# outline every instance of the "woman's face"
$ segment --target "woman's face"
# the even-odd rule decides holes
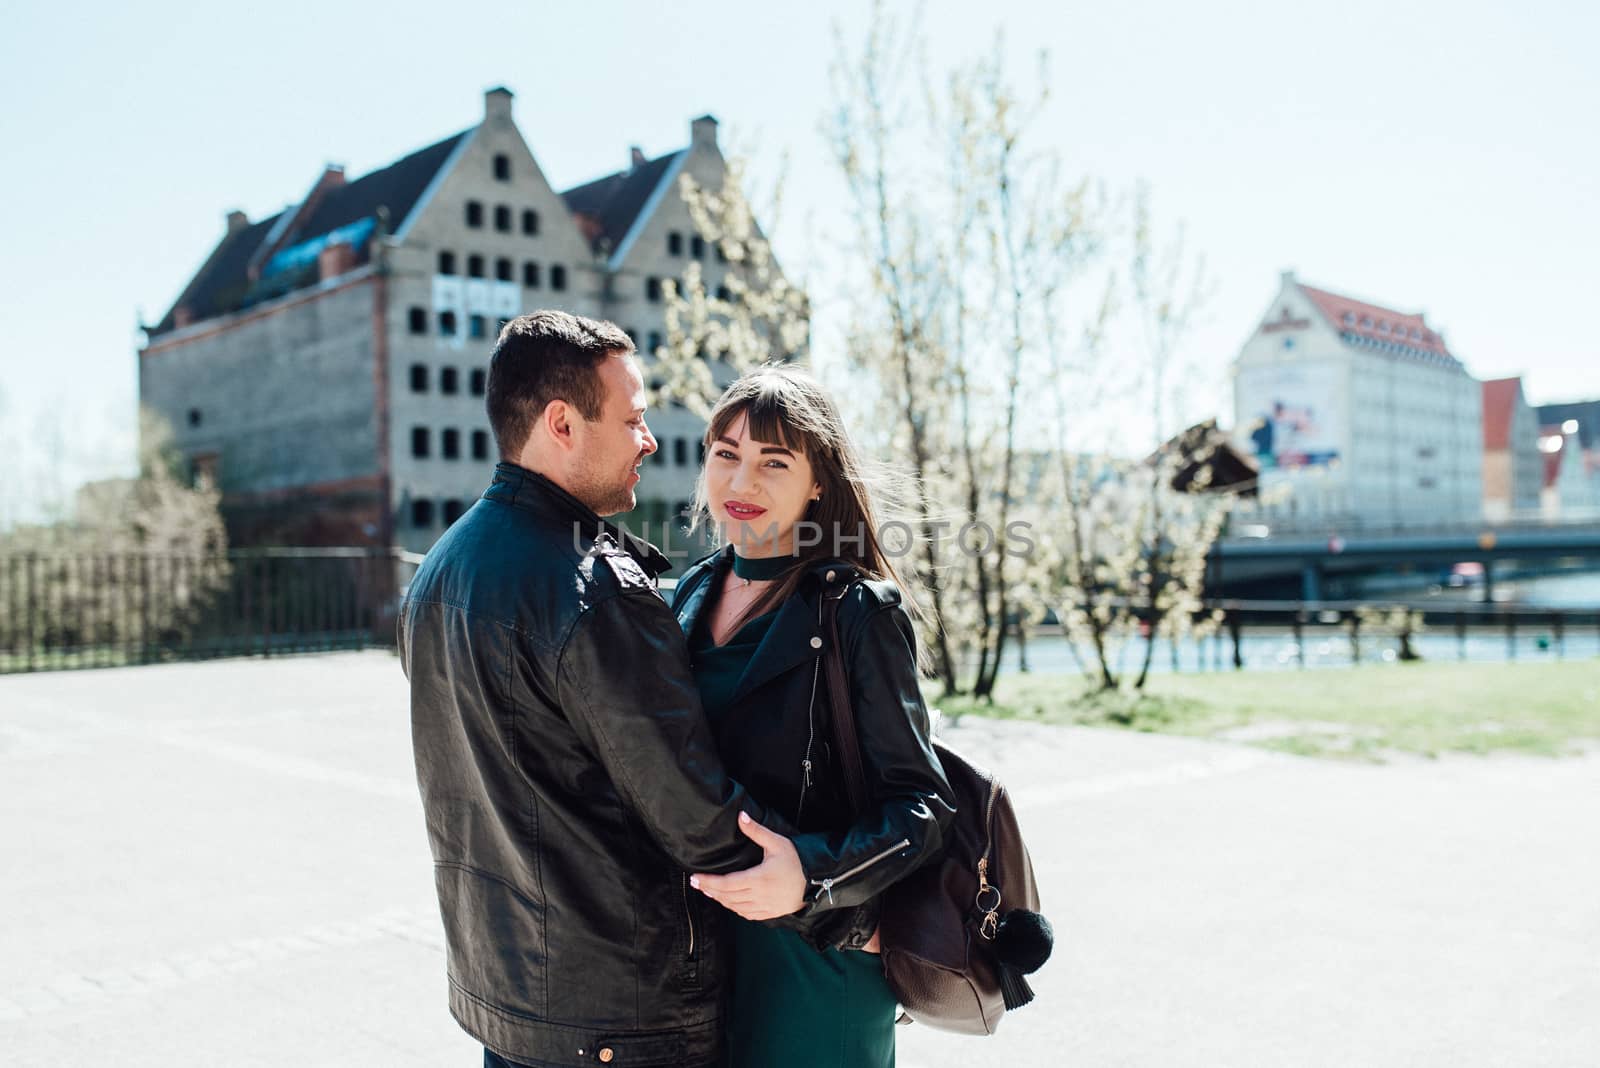
[[[740,556],[755,557],[783,555],[793,552],[795,527],[820,489],[807,458],[774,442],[762,442],[749,437],[746,413],[740,413],[710,446],[705,469],[707,500],[713,519],[719,523]]]

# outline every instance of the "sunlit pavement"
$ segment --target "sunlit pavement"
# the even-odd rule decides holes
[[[1016,795],[1058,941],[1057,958],[1035,979],[1038,1001],[1009,1017],[993,1039],[954,1038],[916,1027],[901,1029],[901,1068],[965,1068],[973,1063],[1115,1065],[1593,1065],[1600,1045],[1600,855],[1600,760],[1459,759],[1370,767],[1306,760],[1230,745],[1125,733],[968,720],[946,728],[946,738],[1003,771]],[[0,678],[0,848],[0,1062],[8,1066],[475,1065],[482,1055],[445,1012],[442,942],[411,761],[404,681],[392,655],[365,653]]]

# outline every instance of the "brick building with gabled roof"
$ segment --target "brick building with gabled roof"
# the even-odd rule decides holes
[[[676,185],[678,174],[718,188],[726,170],[710,115],[693,120],[689,146],[649,161],[633,148],[629,168],[562,193],[550,186],[513,120],[510,90],[488,90],[480,123],[351,181],[340,166],[326,166],[300,201],[263,220],[230,211],[221,238],[160,321],[149,327],[138,358],[141,403],[167,418],[194,472],[219,484],[233,544],[391,545],[422,551],[481,493],[498,458],[483,406],[487,360],[501,323],[529,309],[556,307],[622,324],[648,358],[664,331],[663,280],[679,276],[690,258],[702,259],[708,286],[718,286],[730,267],[703,248]],[[639,494],[645,516],[662,521],[691,497],[703,424],[684,409],[650,416],[662,450],[646,468]]]

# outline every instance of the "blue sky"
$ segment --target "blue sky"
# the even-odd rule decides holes
[[[96,10],[28,1],[12,6],[0,44],[0,111],[6,161],[0,180],[0,281],[8,327],[0,357],[0,445],[24,497],[127,466],[135,397],[136,321],[158,319],[219,236],[229,207],[260,218],[301,195],[328,160],[356,175],[479,120],[482,89],[502,82],[517,91],[516,118],[548,177],[559,189],[624,165],[630,143],[654,154],[686,143],[690,117],[710,111],[767,175],[788,155],[788,201],[775,241],[784,262],[813,273],[829,254],[841,192],[819,132],[836,19],[856,38],[867,5],[579,4],[280,4],[250,8],[155,2]],[[1225,368],[1274,293],[1280,269],[1295,268],[1305,281],[1427,315],[1477,377],[1522,373],[1534,402],[1600,395],[1600,347],[1591,328],[1600,244],[1599,4],[1355,1],[1311,6],[1240,2],[964,3],[930,2],[922,16],[933,66],[974,57],[1002,30],[1023,80],[1039,47],[1052,51],[1053,100],[1040,128],[1076,168],[1120,188],[1147,180],[1164,224],[1184,223],[1191,248],[1204,253],[1217,289],[1188,345],[1198,409],[1226,410]]]

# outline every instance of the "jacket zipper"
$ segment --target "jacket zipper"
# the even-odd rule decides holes
[[[685,871],[682,875],[682,888],[683,902],[686,918],[688,922],[688,957],[691,961],[695,958],[696,934],[689,898],[689,875]]]
[[[853,867],[840,875],[820,880],[813,879],[809,882],[819,888],[814,896],[813,900],[820,900],[824,893],[828,894],[829,902],[833,902],[832,890],[834,886],[854,876],[910,846],[909,839],[902,839],[897,843],[873,857]]]
[[[807,790],[812,784],[812,774],[813,770],[812,753],[815,736],[815,723],[814,710],[817,684],[821,665],[820,654],[814,665],[813,681],[810,702],[808,706],[808,739],[802,763],[802,780],[799,801],[794,822],[797,829],[800,827]]]

